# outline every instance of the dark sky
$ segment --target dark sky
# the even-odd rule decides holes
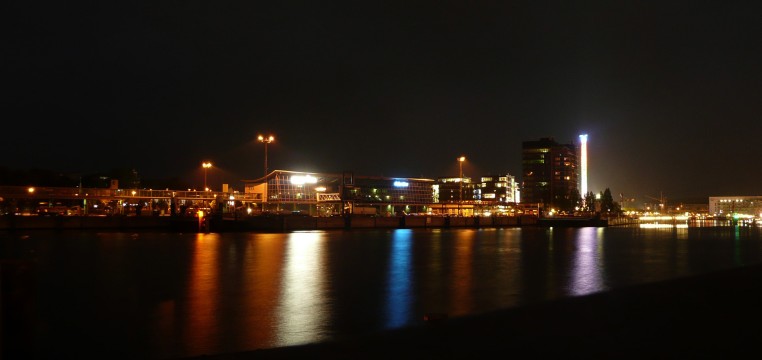
[[[342,3],[326,1],[184,1],[113,4],[61,2],[39,3],[15,0],[4,6],[2,18],[2,166],[86,173],[133,167],[145,178],[181,176],[203,182],[202,160],[211,160],[215,166],[208,174],[210,183],[239,183],[263,174],[264,146],[255,140],[258,133],[273,133],[277,139],[268,149],[268,168],[328,172],[353,171],[357,174],[432,178],[458,175],[456,157],[465,154],[464,172],[468,177],[507,172],[521,178],[521,141],[549,137],[570,144],[582,133],[589,133],[590,190],[597,192],[607,188],[645,202],[662,194],[669,199],[718,195],[761,195],[762,163],[762,15],[758,2],[658,1],[535,1],[527,2],[495,1],[361,1]]]

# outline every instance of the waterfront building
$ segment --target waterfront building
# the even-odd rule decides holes
[[[462,198],[460,210],[451,207],[440,206],[440,209],[446,209],[442,212],[454,215],[458,214],[467,215],[511,215],[515,212],[519,194],[518,185],[514,176],[507,174],[481,176],[476,182],[469,177],[459,178],[438,178],[435,187],[435,202],[441,205],[448,204],[458,204]],[[462,197],[458,195],[462,189]]]
[[[726,216],[741,215],[758,217],[762,217],[762,196],[715,196],[713,197],[709,197],[709,214],[717,216]]]
[[[431,179],[371,176],[348,173],[322,173],[275,170],[262,179],[244,180],[244,194],[247,199],[254,199],[248,205],[254,212],[301,213],[317,216],[328,216],[344,214],[360,214],[384,216],[393,216],[409,214],[438,214],[471,216],[476,215],[513,215],[518,188],[514,177],[508,174],[481,177],[479,183],[474,183],[471,178],[445,178]]]
[[[485,176],[481,177],[479,183],[474,184],[473,197],[475,201],[489,202],[491,201],[502,204],[513,204],[517,202],[516,198],[518,191],[518,187],[514,176],[507,174],[502,174],[495,176]]]
[[[461,178],[455,177],[439,177],[434,186],[434,202],[440,205],[438,209],[440,213],[454,215],[473,214],[473,201],[474,199],[473,184],[470,177],[465,177]]]
[[[387,216],[430,212],[434,199],[434,179],[388,177],[356,175],[352,173],[322,173],[276,170],[259,179],[253,180],[244,180],[244,193],[255,201],[251,204],[258,212],[301,213],[317,216],[327,216],[345,214],[362,214]]]
[[[573,144],[561,144],[550,137],[532,141],[523,141],[522,146],[522,204],[535,204],[539,208],[548,210],[553,209],[570,211],[574,209],[576,198],[575,194],[579,194],[579,185],[578,154],[577,147]]]

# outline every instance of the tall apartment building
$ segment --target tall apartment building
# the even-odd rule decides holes
[[[522,195],[521,202],[525,204],[537,204],[547,210],[554,208],[560,210],[573,210],[574,206],[575,194],[579,194],[579,160],[577,148],[574,144],[559,144],[551,137],[530,141],[523,141],[522,146]]]

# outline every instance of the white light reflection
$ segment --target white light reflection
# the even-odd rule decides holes
[[[322,331],[329,316],[325,288],[323,250],[324,241],[322,232],[295,232],[288,235],[283,276],[281,280],[281,297],[277,311],[276,336],[280,343],[294,345],[327,340],[327,336]]]
[[[399,229],[394,231],[393,235],[388,274],[386,297],[386,328],[395,328],[405,326],[410,316],[412,278],[411,280],[411,230],[407,229]]]
[[[584,227],[579,229],[576,240],[577,246],[573,260],[570,283],[570,291],[572,295],[584,295],[604,290],[604,285],[602,280],[603,252],[603,228]]]
[[[670,228],[686,229],[688,228],[688,224],[663,224],[653,223],[651,224],[639,224],[640,229],[641,228],[654,229],[672,229]]]

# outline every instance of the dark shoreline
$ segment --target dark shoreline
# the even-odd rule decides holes
[[[189,359],[285,359],[316,358],[349,359],[428,358],[460,358],[492,356],[503,357],[555,356],[597,358],[753,358],[762,355],[758,342],[762,331],[762,264],[755,264],[706,274],[635,286],[587,296],[564,299],[461,318],[453,318],[410,328],[395,330],[375,335],[331,342],[227,354],[198,356]]]

